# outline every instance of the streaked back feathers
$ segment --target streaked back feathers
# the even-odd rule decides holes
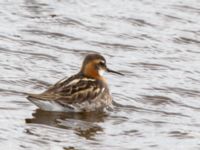
[[[75,104],[80,104],[85,102],[94,103],[96,102],[94,101],[98,101],[102,103],[102,106],[107,104],[103,104],[103,100],[104,99],[100,100],[97,100],[102,98],[104,94],[109,94],[107,85],[100,80],[93,78],[86,77],[80,74],[78,74],[73,76],[66,80],[62,80],[57,83],[49,88],[49,89],[41,94],[35,95],[29,95],[28,99],[33,99],[33,98],[37,99],[41,101],[51,101],[60,105],[64,107],[70,107]]]

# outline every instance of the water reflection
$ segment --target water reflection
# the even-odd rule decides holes
[[[97,133],[102,132],[103,132],[103,128],[96,123],[103,122],[107,116],[106,113],[102,112],[91,112],[77,113],[69,112],[71,113],[59,112],[53,112],[45,111],[38,109],[36,111],[32,114],[33,118],[29,118],[25,119],[26,124],[27,123],[42,124],[54,127],[58,127],[64,129],[72,130],[79,136],[83,137],[87,139],[93,139]]]

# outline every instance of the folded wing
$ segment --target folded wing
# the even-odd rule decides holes
[[[95,79],[77,76],[76,75],[66,80],[62,80],[57,83],[48,89],[48,90],[41,94],[36,95],[32,94],[31,94],[28,96],[37,99],[47,101],[45,100],[54,101],[62,105],[65,105],[77,103],[81,103],[85,101],[90,101],[94,100],[99,96],[100,96],[104,89],[103,84],[102,82]]]

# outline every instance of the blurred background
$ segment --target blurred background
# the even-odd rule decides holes
[[[14,150],[99,150],[156,150],[178,150],[200,150],[200,145],[200,38],[200,0],[169,0],[163,1],[155,0],[53,0],[0,0],[0,145],[1,149]],[[111,91],[116,102],[120,104],[112,112],[104,113],[61,113],[41,111],[26,99],[26,93],[40,93],[59,80],[78,72],[85,55],[99,51],[107,60],[108,66],[125,74],[123,77],[106,74]]]

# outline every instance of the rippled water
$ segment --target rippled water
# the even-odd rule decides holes
[[[165,1],[157,0],[84,0],[80,1],[72,0],[1,0],[0,5],[0,94],[1,101],[0,106],[0,149],[19,150],[27,149],[32,150],[76,150],[80,149],[105,150],[144,150],[148,149],[169,150],[173,149],[190,150],[200,150],[200,18],[200,0],[169,0]],[[106,74],[115,101],[120,104],[113,112],[105,113],[63,113],[47,112],[40,110],[25,98],[25,92],[38,93],[44,90],[50,85],[64,77],[76,73],[85,55],[92,52],[99,52],[105,56],[110,67],[127,75],[122,77]]]

